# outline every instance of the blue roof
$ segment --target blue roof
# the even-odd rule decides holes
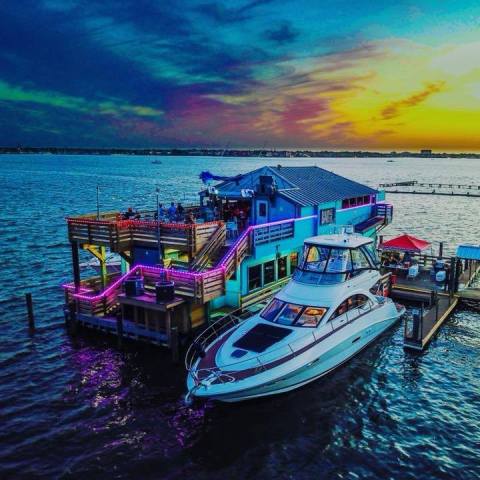
[[[378,191],[362,184],[315,166],[283,166],[273,167],[265,166],[244,175],[239,179],[220,183],[216,187],[220,195],[228,196],[239,195],[242,189],[255,189],[261,175],[270,175],[275,178],[278,194],[301,206],[310,206],[360,196],[377,194]]]
[[[480,245],[466,244],[462,244],[457,247],[457,257],[464,259],[473,260],[480,260]]]

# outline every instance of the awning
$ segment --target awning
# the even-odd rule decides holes
[[[405,234],[382,243],[379,248],[384,250],[403,251],[407,252],[418,253],[424,250],[430,246],[431,243],[408,234]]]
[[[456,254],[458,258],[470,260],[480,260],[480,245],[466,244],[462,244],[457,247],[457,251]]]

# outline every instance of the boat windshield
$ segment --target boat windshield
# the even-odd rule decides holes
[[[290,326],[312,327],[316,327],[324,316],[327,311],[327,308],[321,307],[316,307],[304,306],[290,303],[274,298],[269,303],[260,314],[262,318],[271,322]]]
[[[332,284],[344,282],[350,278],[357,275],[363,271],[377,268],[373,254],[363,246],[356,248],[344,248],[309,244],[305,244],[302,260],[294,275],[294,279],[303,283],[318,284]]]

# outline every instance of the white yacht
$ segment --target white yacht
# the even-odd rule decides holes
[[[231,315],[212,325],[195,340],[186,355],[188,398],[197,397],[232,402],[285,392],[297,388],[326,374],[345,362],[373,341],[400,318],[405,311],[404,307],[379,294],[380,276],[373,240],[359,235],[345,234],[315,236],[305,241],[302,259],[290,282],[272,298],[262,311],[245,320]]]

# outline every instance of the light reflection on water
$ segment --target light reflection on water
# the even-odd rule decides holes
[[[480,472],[478,453],[480,447],[479,314],[463,309],[454,314],[425,353],[413,354],[402,350],[402,325],[397,325],[369,348],[333,374],[302,389],[283,395],[237,405],[182,405],[185,375],[181,366],[171,367],[168,352],[153,347],[129,345],[121,353],[109,339],[89,334],[74,339],[67,336],[63,327],[61,280],[71,277],[69,252],[64,217],[69,214],[95,210],[95,186],[101,184],[101,208],[152,207],[155,203],[155,186],[158,182],[165,202],[181,196],[192,202],[201,186],[197,176],[201,170],[230,175],[268,164],[276,165],[279,160],[220,158],[162,159],[163,165],[152,165],[149,157],[70,157],[36,156],[3,156],[0,171],[1,222],[0,241],[2,260],[0,300],[0,478],[105,477],[134,478],[270,478],[442,478],[479,478]],[[446,250],[451,254],[458,242],[478,242],[480,199],[390,195],[389,200],[395,204],[395,222],[385,235],[407,231],[433,241],[446,241]],[[282,163],[315,164],[373,186],[381,182],[409,180],[468,183],[479,177],[480,165],[474,160],[403,159],[390,164],[383,159],[282,159]],[[38,329],[32,337],[26,329],[23,303],[17,299],[25,291],[33,291]]]

